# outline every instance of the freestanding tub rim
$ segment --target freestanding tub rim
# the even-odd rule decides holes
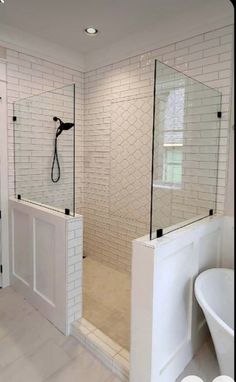
[[[226,324],[224,320],[219,317],[207,302],[203,292],[202,291],[200,287],[200,282],[201,284],[202,279],[206,278],[209,273],[220,273],[224,272],[225,273],[229,273],[233,274],[235,270],[224,268],[212,268],[205,271],[198,275],[196,280],[195,283],[195,294],[200,305],[202,304],[203,306],[214,319],[215,320],[220,324],[229,335],[234,337],[234,329],[233,329],[227,324]]]

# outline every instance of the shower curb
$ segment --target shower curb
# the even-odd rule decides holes
[[[88,321],[83,318],[73,322],[71,326],[70,334],[80,342],[92,353],[107,367],[123,381],[128,382],[129,380],[129,352],[116,343],[111,338],[107,336]]]

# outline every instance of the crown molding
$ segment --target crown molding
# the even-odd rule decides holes
[[[113,44],[103,49],[95,50],[92,52],[85,55],[85,65],[86,71],[94,70],[100,67],[124,60],[130,57],[132,57],[149,52],[149,51],[163,47],[173,43],[181,41],[195,36],[199,34],[205,33],[225,27],[225,26],[234,24],[234,19],[233,15],[222,18],[213,20],[206,23],[206,22],[199,20],[199,25],[193,28],[190,21],[186,21],[181,26],[177,21],[175,26],[172,22],[170,27],[167,23],[163,31],[163,25],[150,29],[138,34],[129,36],[129,37]]]
[[[204,21],[199,20],[199,25],[193,29],[190,22],[186,22],[181,25],[171,23],[171,29],[167,23],[164,31],[162,26],[150,29],[138,34],[132,35],[125,39],[121,40],[102,49],[98,49],[86,54],[81,54],[75,51],[70,50],[60,45],[48,41],[1,23],[0,24],[0,46],[15,50],[27,54],[44,59],[48,61],[68,67],[82,72],[86,72],[92,70],[124,60],[128,58],[143,54],[155,49],[196,36],[198,34],[206,33],[215,29],[218,29],[234,23],[233,16],[216,19],[206,24]]]
[[[23,31],[4,24],[0,23],[0,46],[18,51],[19,52],[43,59],[66,67],[84,72],[84,56],[78,52],[70,50],[62,46],[30,34]]]

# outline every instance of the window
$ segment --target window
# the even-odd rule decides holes
[[[182,147],[177,147],[174,146],[170,147],[165,147],[164,153],[163,174],[163,182],[170,185],[177,185],[182,183]]]
[[[171,187],[179,187],[182,183],[182,165],[183,155],[182,151],[183,145],[184,114],[185,94],[185,89],[181,87],[179,88],[170,90],[167,97],[164,117],[163,160],[163,171],[162,182],[164,186]]]

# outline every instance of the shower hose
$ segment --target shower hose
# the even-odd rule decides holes
[[[59,181],[60,177],[60,165],[58,156],[57,145],[57,136],[55,137],[54,146],[54,155],[52,164],[51,173],[51,179],[53,183],[57,183]],[[56,177],[55,178],[54,172],[55,168],[55,164],[57,167],[57,172],[58,172]]]

